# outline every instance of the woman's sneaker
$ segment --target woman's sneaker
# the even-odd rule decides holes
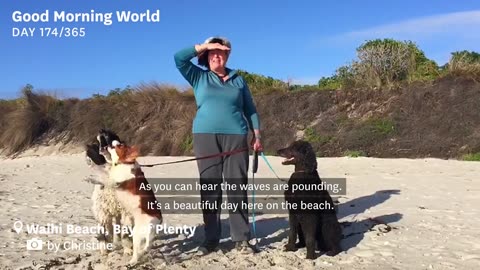
[[[235,249],[241,253],[244,254],[250,254],[257,253],[258,251],[256,247],[252,245],[247,241],[240,241],[235,243]]]

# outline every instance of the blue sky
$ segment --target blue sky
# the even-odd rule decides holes
[[[186,86],[186,82],[176,69],[173,60],[174,53],[183,48],[203,41],[210,36],[219,35],[228,37],[232,43],[232,53],[227,66],[302,84],[316,83],[320,77],[332,75],[337,68],[355,59],[355,48],[367,39],[390,38],[415,41],[428,57],[443,65],[448,60],[451,52],[462,49],[480,51],[480,1],[427,0],[423,1],[300,1],[246,0],[242,1],[128,0],[6,0],[2,2],[0,27],[1,77],[0,98],[16,98],[22,86],[30,82],[35,89],[54,92],[61,97],[87,97],[94,93],[106,94],[109,89],[152,82]],[[17,10],[25,13],[42,12],[49,9],[51,17],[54,11],[77,12],[102,12],[160,10],[160,23],[121,23],[114,21],[110,27],[99,22],[60,23],[14,23],[11,14]],[[82,38],[68,38],[40,37],[40,27],[84,27],[86,35]],[[12,27],[36,27],[35,37],[12,37]]]

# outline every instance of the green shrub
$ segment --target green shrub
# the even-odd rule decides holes
[[[191,134],[188,134],[184,139],[182,142],[180,146],[184,153],[188,153],[192,151],[193,149],[193,138]]]
[[[444,72],[447,76],[449,74],[458,75],[463,75],[472,76],[475,78],[480,79],[480,54],[473,51],[469,51],[463,50],[465,51],[461,51],[453,52],[449,62],[445,65]]]
[[[385,135],[387,135],[393,133],[395,130],[395,126],[393,122],[389,119],[373,119],[368,121],[371,126],[373,131],[378,134]]]
[[[316,133],[312,127],[307,127],[304,131],[304,139],[309,142],[312,143],[324,144],[329,142],[333,140],[335,138],[332,136],[324,136]]]
[[[355,158],[358,157],[363,157],[367,155],[362,151],[354,150],[348,150],[344,152],[344,156]]]
[[[249,87],[250,91],[254,94],[267,94],[276,91],[288,91],[288,84],[281,80],[275,79],[269,76],[265,76],[248,72],[243,70],[238,70],[238,74],[242,76],[245,80]]]
[[[478,152],[476,153],[466,154],[462,156],[462,160],[467,161],[480,161],[480,152]]]
[[[336,70],[334,76],[323,78],[318,83],[319,87],[337,89],[349,87],[365,87],[371,89],[392,88],[402,83],[406,82],[432,80],[439,77],[440,71],[436,63],[425,56],[424,52],[420,50],[416,44],[410,41],[399,41],[391,39],[377,39],[367,41],[359,46],[356,50],[358,59],[353,61],[348,66],[343,66]]]

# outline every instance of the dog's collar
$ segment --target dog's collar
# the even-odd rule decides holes
[[[315,172],[315,170],[311,171],[303,170],[298,170],[293,172],[296,173],[298,172],[301,173],[299,172],[304,173],[311,173]]]

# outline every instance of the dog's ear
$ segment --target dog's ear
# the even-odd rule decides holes
[[[90,144],[86,145],[86,154],[87,158],[97,165],[103,165],[107,163],[105,157],[98,152],[98,144]]]
[[[127,155],[127,149],[125,145],[120,144],[120,145],[115,146],[113,149],[117,155],[120,161],[121,160],[125,160],[125,159]]]
[[[123,144],[122,144],[115,146],[115,150],[119,158],[120,162],[135,162],[136,158],[139,156],[139,152],[138,147],[134,146],[127,146]]]
[[[137,146],[130,146],[132,147],[128,147],[128,148],[125,159],[127,160],[125,161],[131,162],[135,161],[138,157],[140,155],[139,150]]]

